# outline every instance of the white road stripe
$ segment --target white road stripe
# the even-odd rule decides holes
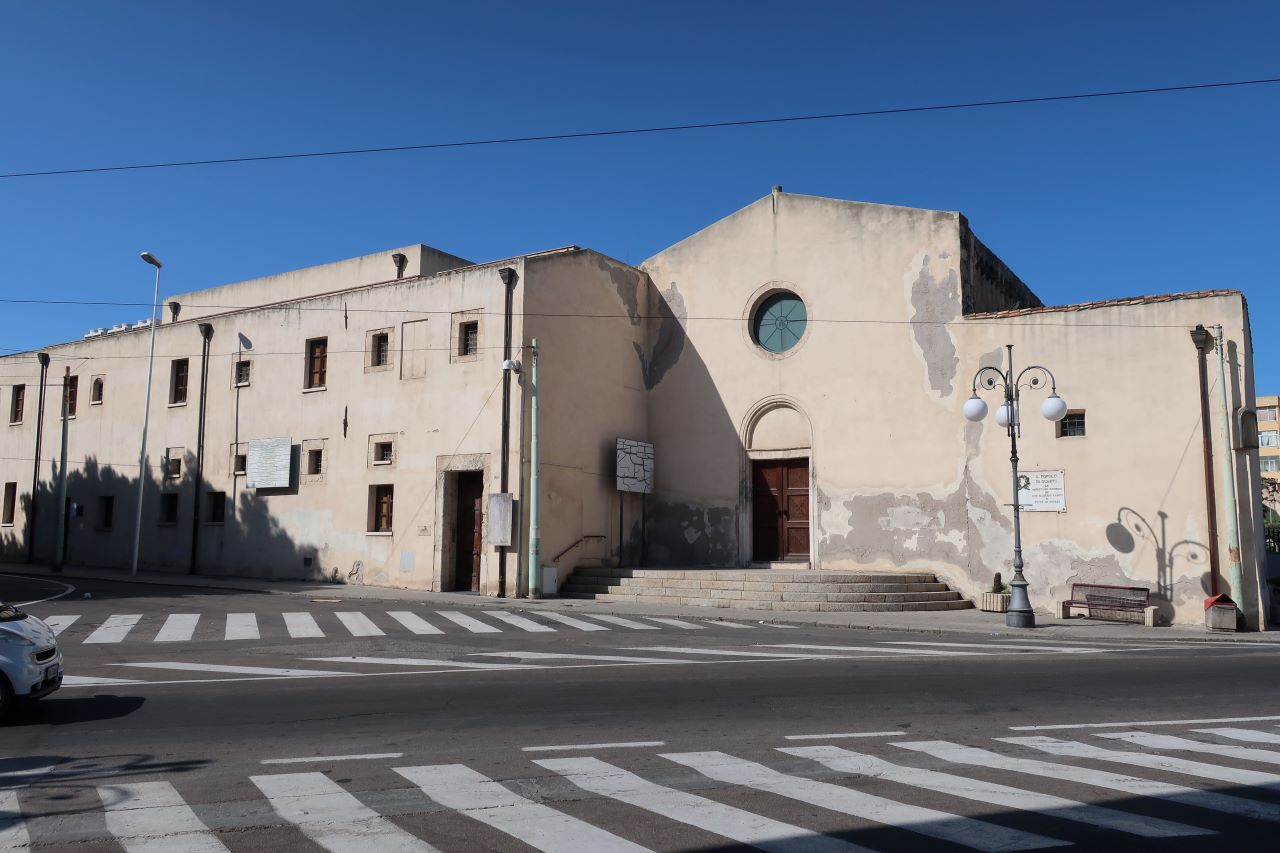
[[[336,616],[353,636],[383,636],[384,632],[364,614],[359,612],[336,612]]]
[[[1280,764],[1280,752],[1236,745],[1211,744],[1185,738],[1139,732],[1128,732],[1116,733],[1098,733],[1097,737],[1118,740],[1151,749],[1206,753],[1242,760],[1273,764]]]
[[[445,765],[394,768],[396,772],[420,787],[430,798],[459,813],[488,825],[544,853],[643,853],[648,849],[571,816],[521,797],[497,782],[463,765]]]
[[[6,791],[0,790],[0,851],[27,851],[31,842],[22,816],[16,791]]]
[[[284,612],[283,616],[285,624],[291,638],[312,638],[325,636],[312,614],[305,612]]]
[[[170,853],[177,850],[186,853],[222,853],[227,849],[208,829],[169,782],[149,782],[125,783],[97,787],[97,791],[105,807],[105,821],[108,829],[129,853]]]
[[[497,664],[474,662],[452,661],[435,659],[363,657],[357,656],[340,656],[336,657],[315,657],[306,659],[324,662],[335,662],[397,666],[424,667],[436,666],[469,669],[515,669],[542,668],[532,664],[525,665],[517,664]]]
[[[226,618],[225,640],[237,640],[260,639],[260,635],[256,615],[252,613],[229,613]]]
[[[1143,767],[1220,781],[1238,785],[1280,788],[1280,775],[1251,770],[1237,769],[1172,757],[1106,749],[1083,743],[1058,740],[1046,737],[998,738],[1003,741],[1029,747],[1057,755],[1098,760]]]
[[[1237,728],[1225,727],[1223,728],[1210,728],[1193,730],[1199,733],[1209,734],[1230,739],[1257,743],[1280,744],[1280,732],[1274,732]]]
[[[161,629],[154,638],[154,642],[171,642],[188,641],[192,639],[196,627],[200,618],[200,614],[170,614]]]
[[[468,615],[454,611],[438,611],[439,615],[474,633],[496,633],[501,632],[501,629],[481,622]]]
[[[441,634],[444,632],[410,611],[387,611],[387,615],[416,635]]]
[[[522,659],[559,659],[640,663],[671,664],[682,664],[691,662],[675,659],[631,656],[540,652],[492,652],[490,653],[470,653],[476,656],[492,656]]]
[[[78,615],[61,615],[47,617],[42,620],[47,624],[56,636],[60,634],[72,624],[80,618]]]
[[[861,738],[906,736],[907,732],[898,730],[898,731],[865,732],[820,734],[792,735],[783,736],[787,740],[819,740]]]
[[[1049,725],[1024,725],[1007,727],[1013,731],[1032,731],[1107,728],[1133,728],[1159,726],[1203,725],[1207,724],[1249,722],[1280,721],[1280,715],[1261,716],[1195,719],[1091,723],[1057,724]]]
[[[112,664],[114,666],[195,672],[227,673],[249,675],[298,677],[317,676],[348,675],[353,674],[346,672],[284,668],[276,668],[184,662],[129,662]]]
[[[329,756],[318,756],[285,758],[265,759],[259,762],[264,765],[279,765],[305,763],[346,761],[353,760],[398,759],[405,755],[401,752],[391,752],[389,753],[375,753]]]
[[[132,679],[123,679],[99,677],[64,675],[62,684],[63,688],[74,687],[107,686],[122,684],[138,684],[147,682]]]
[[[548,611],[539,614],[544,618],[564,624],[582,631],[607,631],[611,629],[604,626],[562,614]]]
[[[833,746],[781,748],[781,752],[813,760],[841,773],[852,773],[912,786],[1007,809],[1032,812],[1149,838],[1196,836],[1214,834],[1213,831],[1026,790],[932,770],[897,765],[876,757],[849,751]]]
[[[143,616],[138,615],[111,615],[94,631],[82,642],[87,644],[98,643],[120,643],[138,623]]]
[[[555,628],[535,622],[520,615],[501,611],[484,611],[486,615],[529,632],[556,632]]]
[[[369,808],[322,773],[309,773],[251,776],[251,780],[267,797],[275,811],[284,819],[297,826],[308,838],[333,853],[439,853],[435,848],[415,837]]]
[[[736,622],[728,620],[706,620],[709,624],[719,626],[746,629],[753,629],[755,626],[743,623]]]
[[[661,786],[597,759],[585,758],[536,759],[537,764],[562,775],[578,787],[739,842],[774,853],[870,853],[865,848],[692,794]]]
[[[962,648],[972,648],[981,649],[985,648],[1059,652],[1064,653],[1102,653],[1116,650],[1115,649],[1045,645],[1039,645],[1020,643],[972,643],[950,642],[900,641],[886,641],[884,645],[891,645]]]
[[[643,617],[649,620],[673,627],[684,629],[702,630],[706,627],[689,622],[677,619],[661,617]]]
[[[658,626],[646,624],[640,622],[625,618],[607,614],[601,614],[591,613],[591,618],[622,627],[640,630],[661,630]]]
[[[658,747],[665,746],[665,741],[638,741],[634,742],[623,742],[565,745],[551,745],[522,747],[523,752],[538,752],[584,750]]]
[[[797,649],[864,652],[872,652],[891,655],[895,654],[925,656],[985,656],[986,653],[970,651],[955,651],[920,649],[908,649],[888,648],[880,645],[872,646],[822,645],[800,644],[756,644],[766,648],[790,648]]]
[[[1280,822],[1280,806],[1254,800],[1111,772],[1033,759],[1018,758],[947,742],[893,742],[896,746],[932,755],[953,763],[1013,772],[1051,779],[1082,784],[1123,793],[1130,796],[1155,798],[1234,815],[1276,822]]]
[[[791,653],[710,649],[661,646],[652,647],[635,647],[629,650],[640,651],[652,651],[685,654],[763,658],[807,659],[814,658],[839,658],[844,656],[837,655],[805,653],[800,651]]]
[[[842,786],[782,773],[760,764],[734,757],[722,752],[663,753],[662,757],[695,770],[709,778],[778,795],[847,815],[991,853],[1068,846],[1068,842],[888,799]]]

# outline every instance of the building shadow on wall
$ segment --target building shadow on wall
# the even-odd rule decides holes
[[[1156,566],[1156,589],[1152,591],[1151,600],[1167,623],[1174,616],[1174,579],[1178,568],[1185,569],[1184,574],[1194,575],[1196,570],[1200,570],[1200,584],[1206,596],[1210,591],[1212,583],[1208,548],[1205,544],[1185,539],[1170,543],[1167,527],[1168,515],[1162,511],[1158,511],[1155,525],[1131,507],[1121,507],[1117,513],[1117,520],[1106,526],[1105,533],[1109,544],[1120,554],[1133,554],[1142,542],[1152,547]]]
[[[255,492],[244,489],[242,477],[234,480],[238,492],[226,493],[226,486],[201,479],[199,521],[194,520],[196,487],[194,454],[183,456],[180,476],[155,478],[149,474],[145,483],[139,547],[140,569],[186,575],[191,569],[193,523],[199,524],[197,574],[322,581],[333,573],[320,566],[315,550],[300,546],[282,529],[265,500]],[[64,565],[128,569],[131,563],[139,479],[89,456],[80,464],[68,468]],[[55,461],[44,469],[34,497],[37,512],[33,561],[47,564],[56,560],[59,463]],[[30,516],[33,495],[23,493],[19,525],[0,535],[0,551],[6,561],[20,562],[26,559],[28,529],[24,520]],[[167,469],[163,465],[152,468],[159,473]]]

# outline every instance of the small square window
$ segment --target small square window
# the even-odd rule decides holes
[[[250,385],[251,377],[251,362],[248,360],[240,360],[235,363],[234,374],[234,386],[239,387]]]
[[[1277,421],[1278,406],[1266,406],[1257,408],[1257,417],[1259,422],[1273,422]]]
[[[113,529],[114,511],[114,496],[98,496],[97,501],[97,516],[95,524],[95,528],[100,531],[109,531]]]
[[[317,449],[308,450],[307,455],[307,474],[314,476],[319,475],[323,473],[323,449]]]
[[[13,526],[16,510],[16,494],[17,482],[9,482],[4,484],[2,514],[0,514],[0,523],[9,526]]]
[[[170,388],[169,395],[169,405],[174,406],[187,403],[189,371],[189,359],[176,359],[171,362]]]
[[[165,479],[179,479],[182,475],[182,460],[184,449],[175,447],[176,448],[168,448],[163,463],[163,470]]]
[[[1066,414],[1057,424],[1057,438],[1072,437],[1084,437],[1086,433],[1085,411],[1074,411]]]
[[[473,356],[478,354],[479,344],[479,323],[475,321],[470,321],[459,324],[458,356]]]
[[[388,484],[382,485],[373,485],[369,487],[369,517],[368,532],[375,533],[392,533],[393,513],[393,486]]]
[[[1261,467],[1261,471],[1266,472],[1280,472],[1280,456],[1265,456],[1260,458]]]
[[[388,332],[375,333],[372,337],[370,355],[370,365],[375,367],[386,366],[389,362],[390,353],[389,348],[390,342]]]
[[[178,521],[179,495],[174,492],[161,493],[160,513],[158,523],[161,525],[176,525]]]
[[[95,376],[91,378],[90,395],[90,405],[101,405],[104,399],[105,379],[103,376]]]
[[[219,491],[209,491],[206,496],[206,502],[207,508],[205,514],[205,522],[211,524],[222,524],[225,522],[226,508],[226,493]]]
[[[326,387],[327,377],[327,338],[317,338],[306,341],[306,364],[305,389],[318,389]]]
[[[375,443],[374,452],[374,464],[389,464],[393,462],[394,458],[394,447],[393,442],[387,441]]]
[[[17,424],[22,422],[24,413],[25,393],[25,385],[20,385],[13,386],[12,396],[10,408],[10,417],[9,422],[12,424]]]
[[[236,453],[233,458],[233,474],[238,475],[245,475],[247,470],[247,454],[243,453]]]
[[[1259,432],[1259,447],[1275,447],[1280,446],[1280,430],[1267,430]]]

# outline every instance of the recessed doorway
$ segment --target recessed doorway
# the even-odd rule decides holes
[[[451,529],[451,541],[444,543],[444,557],[448,562],[446,576],[449,580],[447,588],[453,591],[480,591],[481,560],[483,549],[483,519],[484,473],[480,471],[449,472],[446,476],[446,519]]]
[[[810,555],[809,505],[809,460],[805,458],[752,460],[752,558],[754,562],[808,561]]]

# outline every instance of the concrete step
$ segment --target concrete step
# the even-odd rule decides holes
[[[918,611],[964,609],[974,606],[930,572],[823,572],[777,569],[652,569],[585,567],[577,569],[560,588],[562,597],[617,602],[646,603],[760,610],[799,611]]]

